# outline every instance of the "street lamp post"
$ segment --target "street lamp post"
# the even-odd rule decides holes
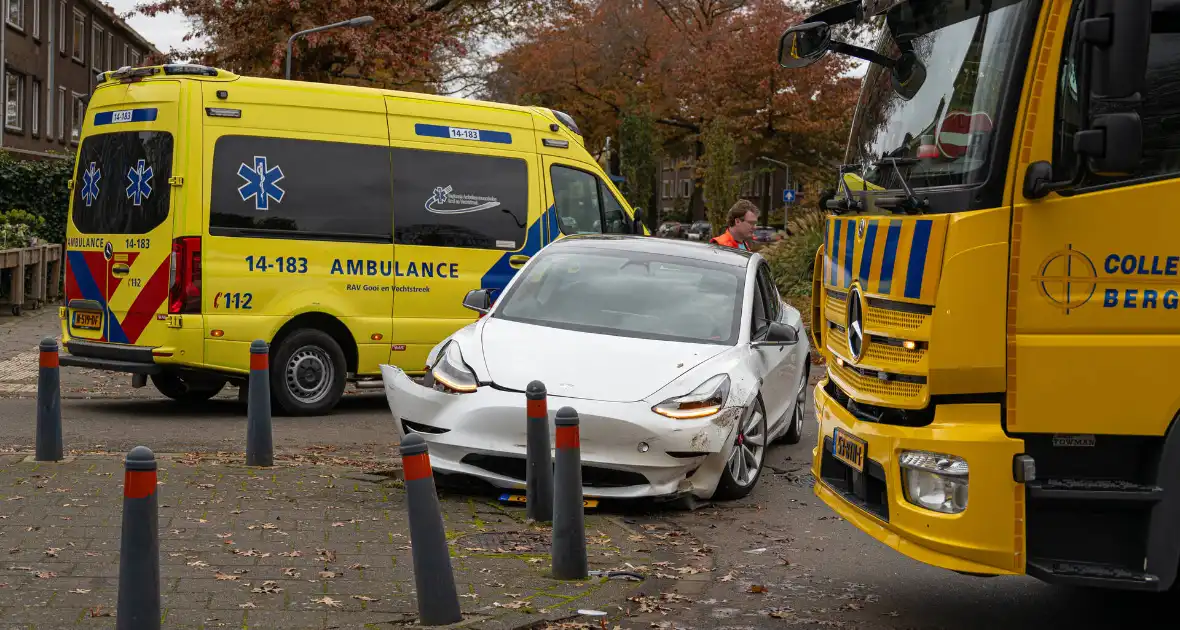
[[[309,34],[344,27],[360,27],[370,25],[376,20],[371,16],[362,16],[336,23],[317,27],[298,32],[289,37],[287,44],[286,51],[285,78],[291,80],[291,67],[292,49],[293,41],[297,38]]]

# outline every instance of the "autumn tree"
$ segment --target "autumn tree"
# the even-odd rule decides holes
[[[706,201],[706,216],[712,226],[713,234],[721,234],[726,228],[727,212],[739,198],[739,183],[734,171],[737,161],[735,142],[723,119],[716,119],[707,126],[703,135],[705,150],[704,183],[704,194]]]
[[[464,79],[462,61],[471,56],[473,45],[484,38],[508,31],[516,25],[526,25],[540,16],[545,0],[313,0],[225,2],[221,0],[150,0],[135,9],[148,17],[177,11],[189,19],[191,29],[184,39],[188,47],[167,51],[171,58],[189,59],[248,75],[282,77],[287,38],[295,32],[364,15],[376,18],[368,27],[335,29],[302,37],[293,44],[293,78],[394,88],[438,91]]]
[[[724,118],[740,161],[762,154],[789,163],[799,179],[832,178],[834,166],[841,162],[848,135],[848,122],[855,104],[858,80],[843,76],[852,64],[840,56],[830,55],[807,69],[787,70],[777,65],[778,43],[784,29],[803,20],[806,15],[780,0],[601,0],[591,3],[573,2],[543,24],[525,30],[521,41],[496,58],[497,68],[489,80],[489,94],[493,99],[517,102],[525,99],[571,113],[579,122],[590,145],[600,145],[604,136],[617,136],[627,102],[643,104],[656,123],[658,136],[671,155],[676,147],[701,161],[705,154],[702,133],[712,120]],[[699,196],[705,172],[699,171],[694,188]]]

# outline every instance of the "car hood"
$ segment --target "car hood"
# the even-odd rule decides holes
[[[617,402],[627,402],[643,400],[696,366],[732,348],[724,345],[671,342],[573,331],[490,318],[484,322],[481,338],[483,360],[492,382],[501,387],[523,392],[532,380],[542,381],[551,396]]]

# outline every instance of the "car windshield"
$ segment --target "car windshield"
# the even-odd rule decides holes
[[[492,317],[518,322],[585,332],[648,339],[730,345],[737,343],[746,267],[673,256],[568,246],[540,254],[501,299]]]
[[[895,59],[905,50],[912,50],[927,70],[926,78],[917,94],[907,101],[894,90],[890,70],[876,64],[869,66],[853,123],[847,162],[864,168],[864,181],[871,187],[902,188],[892,165],[875,164],[886,158],[907,158],[899,165],[911,188],[974,185],[986,178],[986,170],[1003,96],[1010,83],[1023,78],[1024,66],[1019,48],[1020,33],[1031,15],[1033,3],[1029,0],[947,0],[940,2],[907,2],[889,11],[877,51]]]

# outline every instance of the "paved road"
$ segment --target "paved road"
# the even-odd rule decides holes
[[[674,516],[677,522],[704,545],[714,564],[713,571],[648,582],[649,598],[633,601],[635,617],[618,625],[627,628],[777,628],[792,627],[992,629],[1002,625],[1008,630],[1049,626],[1118,627],[1137,614],[1168,611],[1176,599],[1052,587],[1028,578],[972,578],[922,565],[880,545],[837,517],[813,496],[808,471],[815,424],[809,416],[805,444],[773,447],[768,456],[768,467],[756,491],[743,501]],[[159,452],[218,451],[241,452],[245,434],[244,407],[230,399],[184,409],[152,396],[150,389],[134,392],[140,399],[76,398],[64,401],[63,414],[67,449],[123,451],[145,442]],[[275,418],[275,446],[285,453],[361,459],[390,457],[394,446],[387,405],[380,393],[349,396],[334,415],[321,418]],[[31,446],[36,402],[20,392],[0,393],[0,447],[27,449]],[[36,315],[15,325],[0,321],[0,363],[34,343],[47,321]],[[97,375],[62,377],[91,379],[95,389],[117,397],[121,390]],[[752,586],[764,587],[766,592],[750,593]]]

